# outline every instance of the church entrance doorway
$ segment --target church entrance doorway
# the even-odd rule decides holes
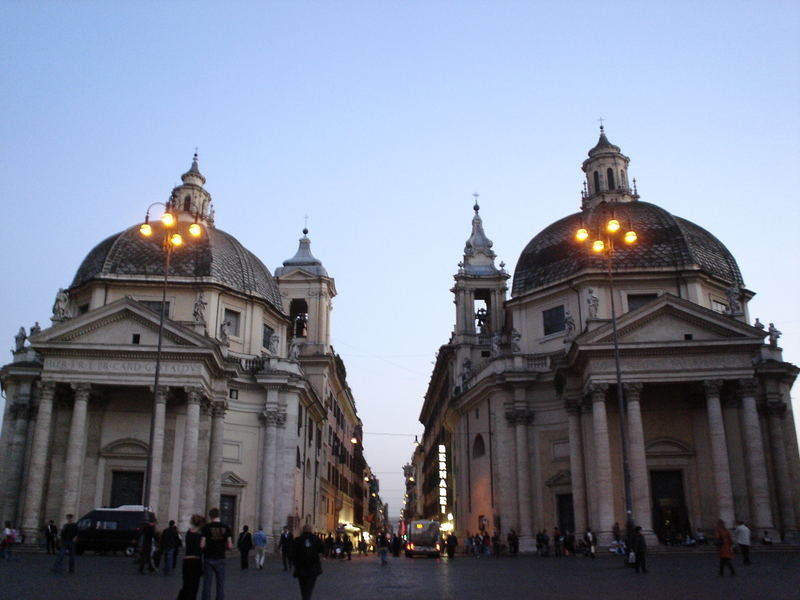
[[[650,475],[653,512],[652,516],[654,532],[662,543],[670,545],[679,543],[691,532],[683,485],[683,472],[679,470],[667,470],[665,471],[651,471]]]
[[[573,500],[572,494],[559,494],[556,496],[557,504],[558,524],[561,532],[566,534],[566,531],[575,532],[575,526]]]
[[[111,492],[109,506],[113,508],[124,505],[139,505],[143,504],[144,472],[130,471],[112,471],[112,479]]]
[[[237,531],[236,518],[236,504],[237,496],[233,495],[226,495],[222,494],[220,498],[220,517],[221,521],[229,526],[233,531]],[[266,523],[263,527],[267,527]]]

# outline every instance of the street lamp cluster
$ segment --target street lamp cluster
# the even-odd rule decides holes
[[[158,333],[153,393],[153,403],[151,416],[147,468],[145,476],[144,495],[143,503],[148,506],[152,506],[152,489],[158,487],[158,482],[152,482],[153,465],[163,457],[156,456],[155,440],[159,400],[159,385],[164,322],[166,317],[166,293],[168,281],[171,254],[174,249],[183,245],[184,241],[183,237],[177,229],[178,219],[170,210],[172,205],[159,202],[154,202],[147,208],[145,220],[139,227],[140,234],[147,239],[153,235],[153,229],[150,223],[150,210],[155,206],[159,205],[165,207],[160,219],[163,226],[162,248],[164,253],[164,271]],[[203,229],[196,216],[188,228],[189,235],[194,238],[198,238],[202,235]]]
[[[607,262],[609,285],[612,331],[616,378],[616,391],[619,416],[621,450],[623,462],[623,474],[626,514],[626,524],[629,535],[634,529],[634,518],[632,500],[631,483],[626,424],[624,395],[623,391],[616,317],[614,284],[612,267],[615,250],[615,242],[622,230],[620,222],[614,215],[612,210],[611,218],[604,223],[600,222],[591,245],[591,250],[598,254],[603,254]],[[632,245],[639,239],[629,220],[627,231],[621,236],[625,244]],[[576,240],[581,244],[590,238],[590,231],[582,225],[575,233]]]

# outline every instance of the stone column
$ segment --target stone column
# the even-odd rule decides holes
[[[158,517],[159,502],[161,487],[161,477],[163,458],[164,434],[166,407],[166,398],[168,391],[167,387],[159,386],[156,396],[155,408],[155,417],[153,421],[153,446],[151,450],[150,479],[150,483],[149,498],[146,500],[150,509]]]
[[[64,484],[62,506],[62,511],[66,514],[74,514],[78,519],[78,498],[82,475],[82,468],[84,460],[87,431],[87,417],[88,403],[91,387],[89,383],[80,383],[71,385],[74,391],[74,401],[69,433],[64,471]]]
[[[715,380],[708,380],[704,382],[705,389],[712,458],[712,466],[717,502],[718,515],[725,523],[727,527],[732,527],[734,519],[734,507],[726,436],[720,401],[720,388],[723,382]]]
[[[753,379],[744,379],[739,382],[741,395],[742,417],[742,423],[745,451],[745,458],[748,470],[748,486],[750,494],[752,526],[754,531],[774,530],[774,524],[772,510],[770,504],[768,480],[764,450],[759,418],[756,402],[758,387],[757,381]]]
[[[648,536],[652,534],[652,520],[651,503],[644,436],[640,405],[640,397],[643,386],[640,382],[624,384],[625,394],[627,402],[627,430],[632,499],[635,523],[642,527],[643,533]]]
[[[192,388],[187,390],[187,401],[181,473],[179,511],[179,527],[183,532],[190,527],[189,519],[195,510],[196,483],[200,411],[201,393],[199,389]]]
[[[515,427],[516,452],[517,488],[517,497],[519,521],[519,538],[526,538],[532,535],[532,516],[531,512],[532,502],[528,434],[528,426],[531,420],[530,412],[527,408],[526,391],[524,387],[515,387],[514,392],[514,409],[510,415]]]
[[[6,477],[4,486],[6,495],[5,508],[5,518],[10,520],[15,526],[21,509],[20,505],[25,457],[25,451],[28,438],[29,422],[32,417],[29,394],[21,392],[19,387],[13,400],[9,417],[13,419],[13,428],[11,432],[11,442],[8,449]]]
[[[574,517],[575,521],[575,535],[577,540],[585,533],[587,525],[586,517],[587,513],[583,450],[581,427],[581,407],[576,399],[567,404],[569,427],[570,461]]]
[[[35,544],[42,524],[40,517],[43,496],[45,491],[45,474],[50,457],[49,448],[55,387],[55,381],[46,381],[42,384],[29,466],[25,488],[26,492],[23,514],[22,527],[28,541]],[[63,514],[58,516],[63,519]]]
[[[224,401],[214,401],[211,406],[211,425],[209,445],[209,455],[207,485],[206,496],[206,513],[212,508],[219,507],[221,492],[222,458],[223,454],[224,424],[225,405]]]
[[[594,439],[597,505],[595,513],[596,522],[592,524],[599,544],[609,544],[614,519],[613,498],[613,488],[610,453],[610,447],[606,407],[607,384],[596,384],[591,386],[593,435]]]
[[[262,460],[262,481],[260,513],[261,517],[261,523],[270,539],[275,534],[273,522],[274,518],[276,493],[279,492],[275,488],[277,433],[277,428],[278,413],[276,409],[269,408],[262,413],[265,427]]]
[[[783,418],[786,408],[784,404],[768,402],[769,436],[771,444],[775,480],[778,496],[782,534],[796,529],[791,480],[783,432]]]

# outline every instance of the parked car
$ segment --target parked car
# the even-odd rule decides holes
[[[125,505],[115,508],[96,508],[85,515],[77,522],[78,532],[76,547],[76,553],[81,554],[87,550],[98,552],[124,552],[128,557],[135,554],[143,525],[154,518],[154,514],[140,505]]]

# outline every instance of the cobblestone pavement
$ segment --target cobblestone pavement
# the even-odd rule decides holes
[[[562,558],[521,557],[517,558],[481,559],[458,557],[454,560],[391,558],[388,566],[382,567],[376,557],[354,557],[352,561],[325,561],[314,594],[315,600],[463,600],[555,598],[559,600],[661,600],[725,599],[800,600],[800,554],[778,553],[754,554],[752,566],[744,567],[739,556],[735,558],[736,577],[718,577],[716,554],[649,554],[649,573],[638,575],[622,564],[622,559],[608,556],[593,560],[580,557]],[[43,554],[18,554],[13,561],[0,561],[0,599],[19,600],[157,600],[176,598],[180,585],[180,571],[166,577],[160,574],[140,575],[131,559],[118,556],[98,556],[87,554],[78,558],[76,575],[50,573],[53,558]],[[268,559],[264,570],[240,570],[237,557],[231,557],[227,565],[226,597],[230,600],[265,599],[293,600],[301,598],[296,580],[283,570],[278,559]]]

